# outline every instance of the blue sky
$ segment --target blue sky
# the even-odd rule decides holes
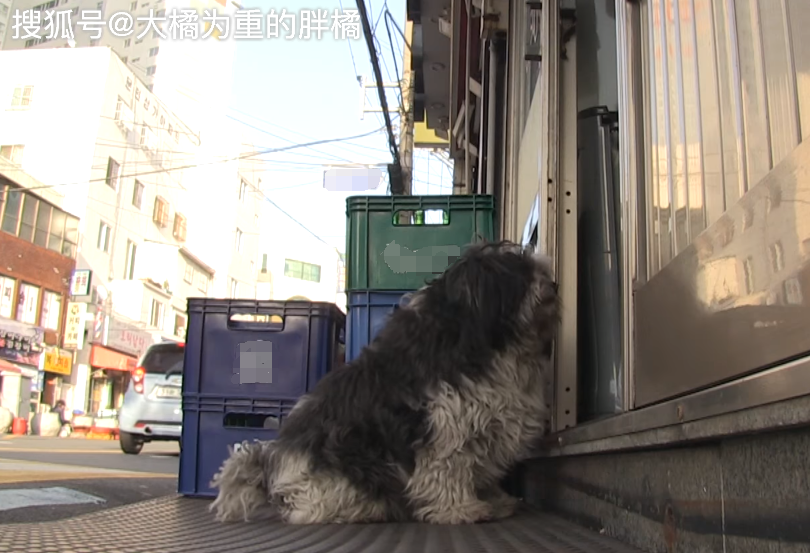
[[[380,128],[383,124],[382,113],[367,113],[361,121],[361,94],[356,75],[360,74],[373,83],[373,75],[365,40],[337,40],[328,32],[322,40],[272,39],[237,42],[230,116],[256,128],[251,130],[258,147],[273,147],[324,139],[358,135]],[[265,156],[268,172],[264,180],[270,198],[321,238],[343,251],[345,230],[345,198],[351,194],[324,191],[322,187],[323,164],[348,162],[372,164],[391,162],[385,133],[380,132],[361,139]],[[382,58],[382,70],[385,81],[397,81],[402,70],[402,37],[394,26],[390,25],[394,47],[392,51],[382,13],[387,6],[400,28],[404,30],[405,0],[366,0]],[[439,184],[450,186],[450,174],[437,159],[420,151],[415,162],[415,193],[427,193],[427,181],[432,182],[430,193],[440,193]],[[297,12],[297,3],[254,0],[241,2],[245,8],[259,8],[265,14],[272,8]],[[337,8],[357,9],[354,0],[319,0],[305,5],[307,9],[328,9],[331,14]],[[376,92],[368,89],[368,107],[379,105]],[[392,89],[387,96],[391,107],[397,106],[396,92]],[[378,189],[367,194],[385,194],[385,183]]]

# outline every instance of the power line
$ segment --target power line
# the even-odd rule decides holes
[[[352,42],[351,40],[347,41],[351,58],[352,63],[354,70],[356,79],[360,84],[361,78],[357,69],[355,58],[353,53]],[[342,0],[338,1],[341,12],[345,12],[342,4]]]
[[[393,169],[393,179],[391,183],[392,194],[403,194],[402,170],[399,153],[391,119],[388,108],[388,104],[383,86],[383,80],[378,57],[374,43],[374,36],[372,32],[364,0],[356,0],[356,3],[362,24],[373,70],[385,124],[388,133],[389,145],[393,159],[392,167]]]
[[[255,120],[260,122],[280,129],[286,132],[299,136],[308,140],[314,140],[314,137],[300,132],[289,129],[270,121],[262,119],[251,114],[232,107],[230,107],[230,110],[243,115],[250,117]],[[367,149],[376,152],[384,151],[378,148],[359,144],[354,144],[350,147],[355,148]],[[338,143],[334,147],[346,150],[355,155],[358,153],[347,149],[347,145]]]
[[[358,135],[347,137],[320,140],[307,143],[303,143],[257,151],[225,159],[202,163],[196,163],[169,168],[124,175],[119,175],[119,179],[136,177],[145,175],[162,174],[174,171],[221,163],[225,163],[242,159],[247,159],[270,153],[274,153],[286,151],[299,148],[304,148],[317,145],[356,139],[371,135],[378,132],[383,129],[380,128]],[[33,190],[75,185],[83,184],[93,182],[104,182],[108,180],[106,176],[105,178],[89,179],[86,181],[48,185],[24,188],[20,190]]]

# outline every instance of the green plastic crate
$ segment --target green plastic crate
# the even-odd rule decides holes
[[[347,198],[347,291],[360,290],[398,290],[417,289],[443,272],[467,246],[480,240],[495,240],[495,199],[490,195],[450,195],[446,196],[356,196]],[[404,217],[408,223],[401,224]]]

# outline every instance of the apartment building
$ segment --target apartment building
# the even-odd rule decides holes
[[[10,29],[12,20],[11,0],[0,0],[0,47],[4,42],[5,36],[8,29]]]
[[[184,340],[185,295],[191,291],[182,285],[187,264],[195,266],[195,295],[205,295],[199,288],[209,291],[214,273],[210,262],[199,258],[189,241],[189,228],[202,226],[191,221],[204,220],[215,234],[219,224],[208,212],[222,207],[209,202],[193,202],[188,199],[213,186],[203,182],[205,174],[188,172],[199,163],[199,134],[167,108],[108,47],[37,49],[0,52],[0,104],[10,107],[0,111],[0,156],[62,194],[64,209],[79,218],[76,268],[84,275],[86,286],[72,297],[84,334],[77,345],[77,388],[91,398],[89,407],[101,409],[115,408],[125,386],[129,366],[138,358],[134,350],[115,349],[116,337],[108,328],[123,325],[138,343],[148,344],[161,339]],[[223,245],[211,254],[230,258],[231,250]],[[188,213],[195,207],[209,211],[200,213]],[[64,86],[70,82],[81,82],[81,87]]]
[[[56,399],[71,396],[75,382],[72,367],[73,353],[66,349],[65,314],[69,299],[69,286],[75,266],[78,247],[79,218],[63,210],[61,194],[49,189],[16,166],[0,158],[0,404],[24,419],[35,412],[39,404],[52,405]]]
[[[296,225],[291,225],[287,216],[276,210],[269,208],[263,223],[261,257],[257,286],[258,299],[319,301],[333,303],[345,310],[346,305],[345,284],[345,265],[344,256],[333,247],[325,243],[306,230]]]
[[[216,26],[207,38],[190,39],[169,31],[168,15],[193,8],[199,15],[198,35],[204,35],[208,27],[202,19],[205,10],[230,17],[234,11],[234,3],[226,0],[14,0],[13,10],[23,12],[31,9],[44,14],[46,10],[71,11],[71,38],[52,38],[44,23],[34,37],[12,32],[12,20],[9,14],[8,31],[4,41],[0,31],[0,43],[4,50],[102,46],[111,48],[144,84],[148,90],[153,91],[185,121],[197,127],[213,127],[212,134],[222,120],[230,100],[231,82],[230,78],[211,78],[212,75],[230,75],[236,44],[231,38],[222,39],[220,32]],[[133,27],[129,33],[112,33],[108,25],[100,25],[100,33],[91,25],[79,25],[79,20],[89,21],[89,16],[83,16],[88,11],[99,12],[99,21],[108,22],[116,13],[125,12],[133,17]],[[2,5],[9,0],[0,0],[0,25],[3,20]],[[147,21],[151,13],[154,24]]]

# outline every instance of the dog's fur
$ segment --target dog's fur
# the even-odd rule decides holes
[[[518,502],[500,489],[499,482],[511,465],[522,458],[546,427],[548,411],[545,395],[552,346],[561,307],[547,259],[507,242],[475,245],[433,282],[411,295],[409,304],[395,311],[384,328],[353,362],[326,375],[309,394],[302,397],[281,425],[277,441],[247,443],[227,459],[211,484],[220,490],[212,508],[220,521],[246,520],[268,502],[290,524],[383,522],[413,520],[441,524],[471,523],[509,517]]]

